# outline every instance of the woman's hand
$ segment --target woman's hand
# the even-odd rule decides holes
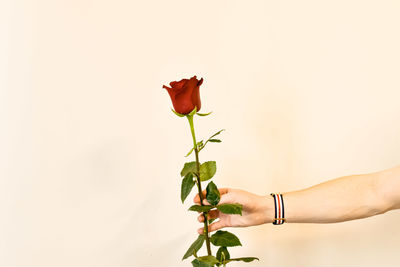
[[[208,219],[214,219],[219,218],[219,220],[214,222],[208,226],[208,231],[212,232],[224,227],[245,227],[258,225],[266,223],[270,223],[273,221],[274,211],[274,204],[272,196],[261,196],[240,189],[220,188],[219,191],[221,196],[219,204],[228,204],[238,203],[242,205],[242,215],[236,214],[225,214],[216,209],[209,211]],[[204,197],[202,204],[209,205],[206,199],[206,189],[202,192]],[[198,193],[193,200],[196,204],[200,205],[200,198]],[[198,218],[198,222],[203,222],[204,218],[202,214]],[[199,228],[198,233],[202,235],[204,228]]]

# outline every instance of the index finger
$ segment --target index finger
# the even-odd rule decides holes
[[[230,189],[228,188],[220,188],[218,189],[220,194],[221,195],[228,193]],[[200,204],[200,198],[198,193],[197,193],[193,200],[195,204]],[[204,190],[202,191],[203,199],[207,198],[206,197],[206,190]]]

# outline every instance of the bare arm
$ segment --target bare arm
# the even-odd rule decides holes
[[[286,223],[333,223],[369,217],[375,215],[384,213],[391,210],[400,208],[400,165],[393,168],[378,172],[367,174],[354,175],[341,177],[301,190],[283,193],[285,211]],[[220,203],[241,203],[243,206],[242,216],[238,215],[229,215],[221,213],[217,210],[210,211],[210,218],[218,218],[220,219],[209,226],[209,231],[214,231],[224,227],[241,227],[257,225],[265,223],[271,223],[274,218],[274,205],[273,198],[268,195],[264,196],[256,195],[240,189],[220,188],[221,195],[221,199]],[[195,203],[199,203],[199,195],[194,198]],[[203,216],[199,216],[199,221],[202,221]],[[202,227],[198,230],[201,234]]]
[[[284,193],[284,200],[286,215],[286,222],[307,223],[328,223],[345,221],[369,217],[375,215],[380,214],[393,209],[400,208],[400,166],[383,171],[374,173],[348,176],[342,177],[325,182],[306,189],[292,192]]]

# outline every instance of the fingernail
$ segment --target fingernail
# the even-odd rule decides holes
[[[202,234],[203,233],[203,229],[201,228],[199,228],[198,231],[199,234]]]

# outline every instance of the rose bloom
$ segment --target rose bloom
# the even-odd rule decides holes
[[[202,77],[199,81],[194,75],[191,79],[183,79],[179,81],[174,81],[170,82],[170,87],[163,85],[163,88],[167,89],[173,104],[174,110],[178,113],[186,115],[190,113],[196,106],[198,112],[201,107],[201,103],[200,99],[199,88],[203,81]]]

